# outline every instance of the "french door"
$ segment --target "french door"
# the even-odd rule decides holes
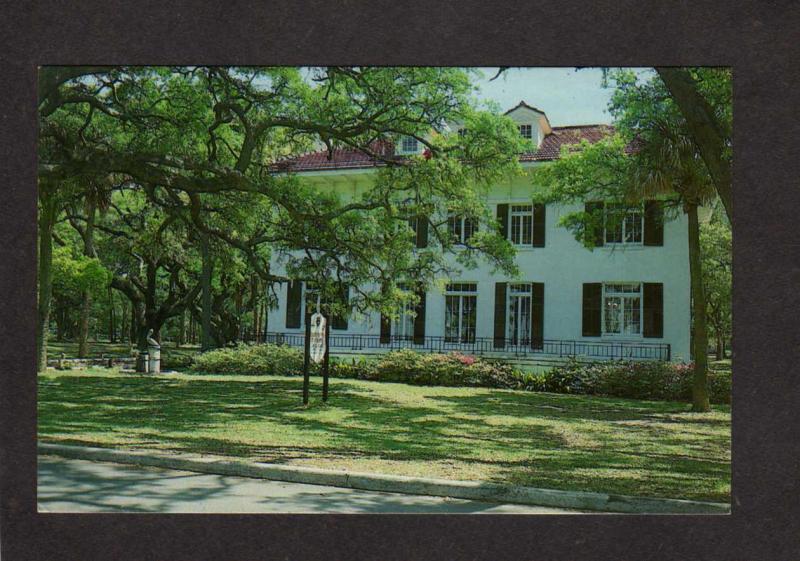
[[[509,289],[507,315],[507,340],[509,345],[529,345],[531,340],[531,321],[532,297],[530,284],[510,284]]]

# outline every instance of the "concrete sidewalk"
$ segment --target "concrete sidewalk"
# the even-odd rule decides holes
[[[100,462],[110,462],[232,477],[243,477],[363,491],[450,498],[499,504],[518,504],[570,510],[644,514],[729,514],[731,505],[679,499],[642,497],[591,492],[546,489],[481,481],[465,481],[324,469],[289,465],[252,462],[245,459],[220,458],[195,454],[176,454],[152,450],[123,450],[39,442],[39,454]]]
[[[170,513],[383,513],[544,514],[579,513],[572,510],[533,506],[491,503],[468,500],[359,490],[327,486],[254,479],[245,477],[205,474],[183,471],[40,455],[38,469],[38,500],[40,512],[147,512]]]

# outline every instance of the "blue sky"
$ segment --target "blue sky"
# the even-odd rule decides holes
[[[601,87],[602,72],[601,68],[586,68],[578,70],[574,68],[510,68],[504,74],[493,81],[488,81],[496,74],[497,68],[482,68],[483,78],[475,83],[480,89],[477,97],[482,100],[492,100],[498,103],[504,111],[516,105],[522,100],[546,113],[552,126],[604,123],[611,123],[611,118],[606,110],[612,91]]]

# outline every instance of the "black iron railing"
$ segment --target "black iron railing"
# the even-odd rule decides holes
[[[477,337],[467,341],[453,340],[440,336],[427,336],[422,339],[393,336],[386,339],[376,334],[338,334],[331,332],[329,336],[329,347],[334,350],[362,351],[411,349],[423,352],[449,352],[456,351],[468,354],[478,355],[501,354],[505,356],[525,357],[534,356],[567,357],[586,357],[607,359],[658,360],[670,360],[670,344],[632,341],[586,341],[545,339],[532,342],[522,341],[515,343],[508,341],[498,341],[489,337]],[[290,333],[270,332],[265,335],[265,342],[300,347],[304,345],[304,333]]]

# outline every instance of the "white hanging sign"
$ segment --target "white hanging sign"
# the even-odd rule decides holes
[[[310,357],[315,363],[319,363],[323,360],[326,348],[325,341],[326,318],[318,312],[315,312],[310,319],[311,323],[310,348]]]

